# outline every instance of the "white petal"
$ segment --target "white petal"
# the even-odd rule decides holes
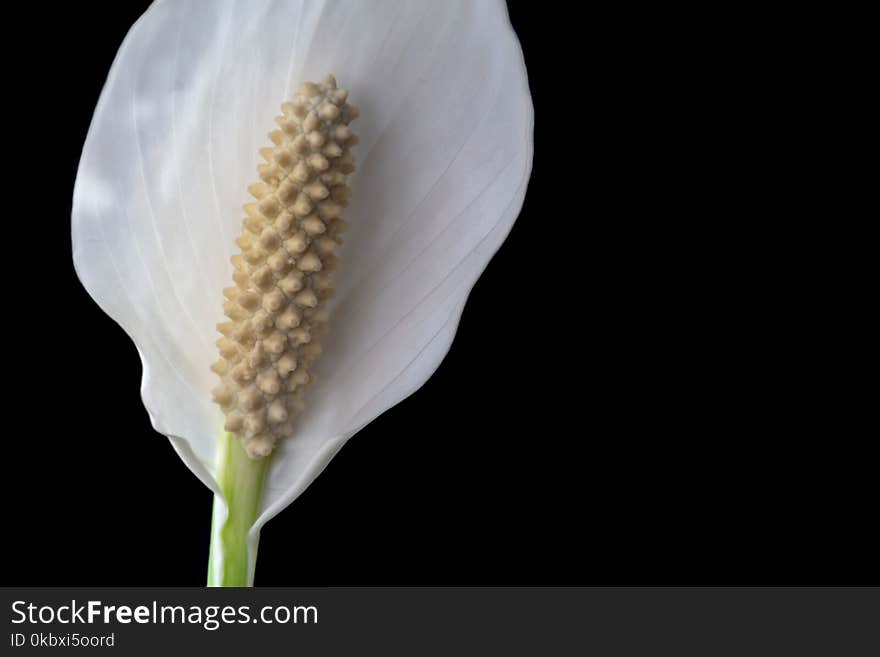
[[[447,353],[469,290],[507,234],[521,207],[532,159],[532,110],[521,52],[501,1],[301,2],[242,1],[182,2],[159,1],[133,26],[114,62],[87,138],[76,183],[73,214],[74,261],[83,285],[136,342],[144,365],[143,398],[156,429],[169,436],[186,464],[212,488],[216,442],[223,421],[208,392],[216,380],[207,367],[216,357],[215,324],[223,319],[220,291],[231,278],[229,261],[258,158],[279,107],[301,81],[333,73],[362,111],[354,131],[360,135],[346,238],[324,353],[296,435],[281,444],[273,458],[259,526],[293,500],[311,482],[353,433],[423,384]]]

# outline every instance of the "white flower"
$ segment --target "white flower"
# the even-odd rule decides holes
[[[129,32],[110,71],[85,144],[75,187],[72,221],[74,261],[80,279],[93,298],[135,341],[143,363],[142,397],[155,429],[168,437],[187,466],[218,495],[217,463],[222,414],[210,397],[217,378],[208,368],[217,357],[215,325],[222,320],[221,290],[230,284],[230,257],[259,159],[275,114],[300,83],[333,73],[361,111],[347,231],[322,358],[295,435],[279,443],[269,465],[265,494],[249,540],[255,549],[260,526],[294,500],[356,431],[424,384],[447,352],[470,289],[511,228],[524,198],[532,160],[532,109],[522,55],[502,2],[495,0],[318,1],[215,0],[208,2],[157,0]]]

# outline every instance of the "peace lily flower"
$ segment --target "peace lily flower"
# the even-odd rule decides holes
[[[215,494],[209,585],[252,585],[260,527],[299,496],[355,432],[423,385],[448,351],[469,291],[510,230],[522,204],[531,167],[533,117],[522,54],[501,1],[467,0],[376,2],[226,1],[196,2],[157,0],[129,32],[112,66],[89,131],[76,180],[72,218],[73,253],[77,273],[94,300],[135,340],[143,365],[142,398],[155,430],[167,436],[183,461]],[[333,283],[321,358],[311,367],[316,379],[303,398],[303,410],[273,449],[244,449],[240,438],[223,430],[229,419],[211,397],[219,376],[209,368],[218,359],[217,324],[224,321],[221,291],[231,284],[236,243],[264,147],[281,104],[292,99],[302,81],[323,79],[331,71],[361,112],[353,131],[359,136],[345,217],[348,226]]]

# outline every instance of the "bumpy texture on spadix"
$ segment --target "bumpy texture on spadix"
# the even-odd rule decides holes
[[[241,252],[232,257],[234,285],[224,290],[224,311],[229,320],[218,325],[220,358],[212,367],[222,380],[212,393],[226,415],[225,429],[238,436],[251,459],[269,455],[278,440],[294,433],[295,417],[302,411],[304,389],[313,380],[312,365],[321,352],[319,341],[327,321],[323,303],[332,295],[332,273],[337,267],[336,251],[345,224],[340,216],[350,197],[345,178],[355,169],[350,150],[357,140],[347,125],[358,116],[357,108],[346,103],[347,91],[337,88],[335,78],[329,75],[319,84],[305,82],[291,102],[282,104],[282,114],[275,119],[280,129],[268,134],[275,147],[260,150],[266,162],[257,167],[261,181],[248,188],[258,202],[246,205],[241,236],[236,240]]]

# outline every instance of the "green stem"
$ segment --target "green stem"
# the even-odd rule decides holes
[[[208,586],[223,587],[237,587],[252,586],[252,575],[249,571],[248,534],[258,515],[269,458],[249,459],[236,436],[224,431],[220,439],[220,457],[218,465],[217,480],[229,510],[224,522],[218,522],[218,514],[223,510],[223,501],[215,495],[208,574]]]

